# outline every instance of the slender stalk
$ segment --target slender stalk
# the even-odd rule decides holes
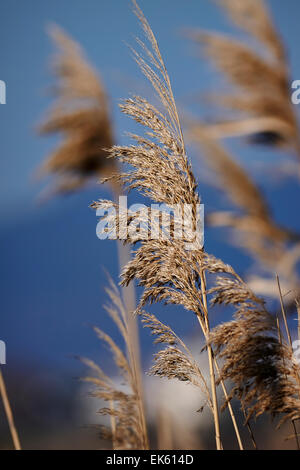
[[[300,302],[298,298],[296,301],[297,312],[298,314],[298,330],[297,328],[298,334],[298,339],[300,342]]]
[[[293,429],[294,435],[295,440],[297,445],[297,449],[300,450],[300,448],[296,424],[295,420],[292,419],[291,421]],[[277,322],[278,336],[280,344],[282,344],[282,337],[278,316],[276,320]],[[280,289],[280,295],[282,299],[281,291]],[[280,287],[280,282],[279,284],[279,289]],[[283,306],[283,303],[282,304]],[[284,313],[285,315],[285,312]],[[284,362],[284,359],[283,360]]]
[[[298,339],[300,342],[300,307],[299,300],[296,300],[296,304],[298,317],[298,326],[297,330],[298,334]],[[299,439],[299,435],[297,431],[296,421],[292,421],[294,432],[296,438],[298,450],[300,450]]]
[[[14,446],[15,450],[21,450],[20,440],[19,439],[17,430],[14,423],[14,420],[12,411],[8,397],[6,388],[4,380],[1,369],[0,372],[0,392],[2,399],[7,419],[10,431]]]
[[[221,378],[220,382],[224,395],[225,399],[228,404],[228,408],[232,421],[235,432],[240,450],[244,450],[243,444],[241,438],[239,430],[237,423],[232,406],[229,400],[229,396],[224,382]],[[197,317],[203,333],[205,338],[207,342],[209,338],[209,329],[207,330],[206,324],[204,324],[201,317],[198,314]],[[208,319],[208,313],[206,293],[203,302],[203,310],[205,311],[205,315]],[[220,378],[220,369],[217,361],[212,351],[213,358],[215,367],[217,372]],[[203,283],[201,279],[201,284],[205,286],[205,293],[206,291],[206,282]]]
[[[213,413],[214,417],[215,433],[216,444],[217,450],[222,450],[222,446],[220,432],[219,417],[217,396],[216,389],[216,384],[214,368],[213,355],[212,348],[209,342],[207,346],[209,365],[211,386],[212,392]],[[207,302],[206,291],[206,285],[205,276],[202,270],[201,273],[201,291],[203,303],[204,311],[205,327],[208,336],[210,330],[208,314]]]
[[[112,439],[113,449],[115,449],[115,444],[116,426],[116,422],[114,414],[111,414],[110,417],[111,428],[112,434]],[[109,401],[110,409],[113,413],[114,409],[114,401],[112,400]]]
[[[277,281],[278,285],[279,293],[281,308],[282,315],[284,322],[289,345],[292,351],[293,351],[292,339],[291,336],[287,321],[287,318],[284,305],[282,292],[281,290],[280,281],[278,275],[277,276]],[[297,378],[299,386],[300,388],[300,379],[299,374],[297,374]],[[280,332],[280,327],[279,330]]]
[[[244,450],[243,444],[241,438],[239,430],[232,406],[229,400],[229,396],[224,382],[221,378],[220,380],[220,384],[221,384],[225,399],[227,402],[229,411],[232,421],[235,432],[240,450]],[[209,338],[204,324],[200,316],[198,315],[197,317],[202,330],[206,340],[207,342]],[[213,354],[215,368],[220,378],[220,369],[217,361],[214,355]]]
[[[277,274],[276,277],[278,286],[280,302],[281,307],[281,311],[285,326],[287,336],[289,345],[292,351],[292,341],[290,331],[288,326],[286,314],[284,306],[283,298],[279,277]],[[297,429],[296,424],[296,420],[293,419],[291,420],[294,432],[294,435],[297,447],[297,450],[300,450],[300,445],[298,437]],[[282,337],[278,317],[277,319],[277,325],[280,343],[282,344]],[[300,382],[299,378],[297,382]]]
[[[145,414],[144,397],[142,381],[141,377],[142,373],[140,354],[139,340],[138,327],[136,318],[134,312],[136,309],[136,298],[134,284],[131,283],[127,286],[122,288],[124,304],[127,313],[128,327],[128,333],[129,339],[128,343],[130,346],[128,352],[131,365],[134,372],[137,398],[138,402],[140,422],[143,440],[144,449],[149,449],[149,443],[146,423]],[[121,271],[126,264],[131,260],[129,247],[118,240],[117,242],[118,250],[119,266]],[[118,188],[114,188],[114,200],[118,203],[119,194],[121,194]]]
[[[240,434],[236,420],[233,410],[232,406],[229,400],[228,401],[229,397],[225,384],[223,380],[220,381],[220,382],[224,395],[226,402],[227,400],[228,408],[232,421],[235,432],[240,450],[244,450],[244,449]],[[214,356],[214,364],[217,372],[220,377],[220,369],[217,362],[216,358]],[[251,431],[250,435],[253,434]]]
[[[246,425],[250,435],[253,446],[255,450],[259,450],[258,449],[254,434],[251,427],[250,423],[247,420],[247,425]],[[244,417],[246,421],[247,417],[245,409],[243,403],[242,405],[242,409],[244,416]]]
[[[288,340],[290,346],[292,349],[292,341],[290,331],[288,326],[286,314],[283,301],[283,297],[281,289],[280,281],[278,275],[276,275],[277,282],[278,286],[280,302],[282,315],[284,322],[285,327]]]

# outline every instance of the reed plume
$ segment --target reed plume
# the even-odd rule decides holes
[[[197,410],[202,413],[207,406],[214,417],[214,409],[210,390],[207,381],[189,348],[187,347],[185,343],[170,327],[163,323],[154,315],[142,310],[138,312],[142,319],[143,326],[149,329],[151,333],[155,338],[153,343],[166,346],[158,352],[154,354],[153,360],[153,364],[148,373],[150,375],[171,380],[176,380],[192,386],[199,390],[201,394],[201,403]],[[166,407],[160,406],[158,410],[158,425],[162,429],[157,429],[159,448],[169,449],[174,448],[185,449],[196,448],[193,439],[193,434],[180,427],[178,433],[178,426],[180,426],[180,416],[178,413],[178,421],[171,416]],[[177,441],[177,447],[162,447],[163,441],[175,446]]]
[[[289,72],[283,43],[274,25],[270,14],[263,0],[248,0],[241,2],[234,0],[218,0],[218,4],[223,7],[229,16],[240,29],[250,35],[250,46],[241,40],[214,33],[192,31],[191,36],[200,44],[207,57],[215,64],[232,85],[232,92],[226,92],[222,95],[213,95],[213,101],[225,109],[227,114],[234,117],[212,125],[205,125],[194,120],[188,124],[188,137],[201,148],[200,155],[213,172],[219,186],[239,211],[217,211],[208,215],[207,220],[211,225],[232,227],[235,236],[234,241],[249,253],[258,264],[261,272],[249,277],[249,285],[259,294],[278,299],[274,272],[279,273],[285,293],[289,291],[289,307],[293,308],[295,299],[299,294],[299,278],[296,267],[299,257],[299,235],[277,224],[261,192],[234,157],[215,141],[225,136],[246,135],[250,136],[252,141],[275,145],[282,145],[299,153],[299,131],[296,116],[291,102]]]
[[[253,259],[259,263],[262,273],[249,276],[249,282],[256,293],[278,299],[277,288],[273,273],[277,272],[280,276],[285,291],[293,291],[289,298],[289,306],[293,305],[299,291],[298,287],[299,281],[296,266],[299,259],[299,235],[294,232],[279,225],[275,221],[271,210],[262,192],[233,155],[226,150],[220,143],[210,137],[204,125],[194,125],[190,123],[187,129],[187,135],[190,141],[198,147],[197,155],[212,172],[214,177],[214,184],[218,186],[235,207],[235,210],[213,211],[206,216],[207,223],[216,227],[230,227],[235,235],[232,241],[239,245],[251,255]]]
[[[162,323],[155,315],[146,313],[145,311],[138,312],[142,317],[142,322],[145,327],[150,329],[151,334],[155,336],[154,344],[162,344],[167,346],[154,355],[154,363],[149,372],[152,376],[165,377],[169,379],[176,379],[180,381],[189,383],[199,388],[205,398],[205,402],[212,411],[213,407],[210,392],[205,379],[199,367],[195,361],[191,352],[185,344],[174,332],[170,327]]]
[[[234,384],[229,397],[238,397],[246,411],[248,421],[253,415],[258,416],[264,413],[269,413],[274,416],[283,415],[280,424],[287,419],[296,420],[300,415],[300,405],[299,368],[293,359],[293,351],[289,344],[279,340],[276,319],[268,313],[262,300],[256,297],[245,283],[235,274],[226,273],[218,277],[213,288],[208,293],[212,295],[211,304],[233,305],[234,309],[234,319],[213,329],[210,336],[210,340],[215,346],[215,353],[223,362],[220,377],[225,380],[230,379]]]
[[[268,205],[261,191],[245,170],[229,152],[218,142],[210,138],[203,126],[195,128],[191,127],[187,130],[190,140],[199,144],[201,151],[199,156],[213,172],[216,183],[223,192],[225,192],[227,197],[243,214],[236,214],[228,212],[223,213],[216,213],[210,216],[210,221],[216,225],[227,225],[235,227],[241,231],[251,233],[259,233],[261,237],[266,239],[274,243],[280,243],[296,237],[295,234],[279,226],[275,223]]]
[[[238,397],[241,402],[247,424],[253,415],[257,417],[264,413],[270,413],[273,417],[277,416],[281,417],[278,427],[287,420],[291,420],[293,427],[298,450],[299,446],[296,424],[300,414],[300,368],[294,357],[291,338],[287,322],[280,285],[277,277],[283,318],[286,330],[287,341],[283,339],[284,336],[280,330],[279,321],[268,313],[262,300],[256,297],[238,275],[226,275],[218,278],[216,284],[210,291],[212,295],[212,304],[231,304],[235,307],[234,320],[218,326],[211,333],[210,339],[216,347],[216,355],[223,360],[223,364],[220,376],[223,380],[230,379],[234,384],[229,398]],[[224,407],[228,404],[226,400]]]
[[[293,306],[295,298],[298,294],[299,279],[296,268],[299,257],[299,235],[279,226],[274,220],[261,192],[232,155],[225,151],[215,140],[222,137],[238,135],[252,135],[251,139],[268,144],[283,145],[299,150],[299,134],[296,116],[290,98],[289,73],[283,44],[264,2],[260,0],[248,0],[241,2],[234,0],[219,0],[218,2],[240,28],[251,36],[252,42],[251,48],[242,41],[211,33],[193,32],[192,35],[201,46],[206,54],[233,85],[233,93],[220,96],[215,95],[214,100],[226,109],[227,114],[238,113],[236,118],[212,125],[206,125],[194,121],[188,126],[189,137],[201,146],[201,156],[213,171],[221,188],[236,206],[240,212],[223,211],[210,214],[207,219],[212,225],[231,227],[236,235],[235,241],[248,251],[255,260],[259,262],[262,274],[251,275],[249,282],[256,293],[277,298],[277,288],[273,273],[278,272],[286,291],[293,291],[288,303]]]
[[[40,133],[45,134],[53,133],[62,135],[62,140],[57,149],[52,152],[41,168],[41,174],[57,174],[54,192],[64,193],[76,190],[86,184],[91,177],[97,178],[101,175],[107,175],[116,170],[115,163],[107,158],[107,149],[113,145],[113,135],[107,94],[100,79],[94,70],[86,60],[79,45],[59,28],[56,26],[51,28],[51,36],[60,51],[55,58],[53,70],[58,82],[54,89],[56,101],[46,120],[40,127]]]
[[[232,86],[232,91],[227,92],[223,95],[214,95],[214,101],[224,109],[231,117],[206,127],[212,138],[220,138],[232,136],[250,136],[250,141],[275,146],[283,146],[291,150],[299,156],[299,132],[297,118],[292,105],[289,71],[284,46],[263,0],[246,0],[242,2],[235,0],[217,0],[242,31],[247,33],[245,40],[236,39],[222,34],[195,31],[190,33],[191,37],[200,45],[205,54],[216,66]]]
[[[118,387],[112,380],[97,364],[87,359],[82,360],[91,370],[95,374],[83,379],[87,382],[91,383],[95,386],[92,395],[107,402],[107,407],[101,408],[99,412],[103,415],[108,415],[111,419],[111,424],[110,429],[107,427],[101,427],[101,434],[103,438],[111,440],[114,449],[118,450],[135,449],[144,450],[148,448],[148,440],[143,405],[141,398],[138,379],[128,320],[128,316],[119,291],[111,280],[109,286],[106,290],[111,304],[105,305],[105,309],[118,328],[125,345],[126,352],[123,352],[111,337],[98,328],[94,328],[97,335],[109,348],[113,356],[116,365],[123,378],[125,387]]]

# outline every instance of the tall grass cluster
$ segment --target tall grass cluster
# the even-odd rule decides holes
[[[151,374],[189,383],[199,388],[211,412],[217,450],[223,449],[220,408],[229,408],[233,429],[240,449],[244,448],[239,427],[231,403],[233,399],[238,399],[245,418],[243,425],[247,426],[255,447],[257,446],[250,424],[251,420],[265,414],[279,418],[278,427],[287,420],[291,422],[296,443],[299,449],[297,422],[300,417],[300,369],[294,359],[290,332],[288,327],[279,277],[277,295],[281,302],[282,316],[286,331],[282,332],[279,319],[267,310],[265,301],[252,291],[251,284],[244,281],[233,268],[205,251],[199,244],[191,251],[186,249],[189,233],[184,240],[170,239],[147,240],[128,237],[126,241],[136,247],[132,259],[121,272],[121,284],[126,286],[135,281],[144,288],[135,313],[141,317],[143,323],[163,346],[162,350],[155,354]],[[194,121],[188,125],[187,135],[200,146],[205,159],[215,173],[221,186],[244,214],[221,213],[210,214],[209,223],[227,225],[238,231],[243,245],[268,267],[275,283],[277,268],[287,256],[287,243],[294,242],[292,269],[299,236],[276,224],[260,191],[247,174],[216,140],[226,135],[221,130],[227,129],[227,135],[251,134],[253,142],[263,138],[268,145],[283,144],[297,150],[298,130],[294,113],[290,102],[288,72],[282,45],[262,1],[247,1],[243,3],[228,0],[220,3],[240,26],[264,45],[266,50],[263,56],[236,40],[202,32],[192,34],[207,54],[234,85],[234,94],[223,97],[222,105],[246,113],[244,120],[240,117],[210,126]],[[148,199],[169,206],[191,204],[194,218],[192,230],[197,226],[196,209],[201,199],[197,189],[197,183],[187,154],[181,125],[169,77],[156,38],[138,5],[134,2],[135,12],[141,24],[147,43],[137,40],[141,52],[132,49],[135,60],[154,90],[159,103],[157,107],[144,98],[135,95],[120,104],[121,111],[137,122],[144,130],[143,135],[131,135],[133,143],[128,146],[113,146],[109,151],[110,157],[126,165],[127,171],[103,179],[103,181],[118,181],[128,191],[135,189]],[[209,381],[205,378],[187,347],[171,328],[144,310],[148,304],[159,302],[177,305],[196,316],[199,326],[199,333],[204,337],[209,371]],[[232,320],[210,328],[210,314],[215,305],[224,305],[232,308]],[[105,209],[117,207],[113,201],[99,200],[92,207]],[[280,272],[287,283],[296,277],[293,269]],[[298,293],[291,284],[292,296],[289,302],[295,304]],[[221,404],[217,393],[219,386],[225,398]],[[265,82],[270,83],[269,93],[265,93]]]
[[[40,128],[41,133],[58,133],[62,136],[60,144],[44,162],[41,172],[54,175],[55,193],[77,191],[91,179],[99,178],[112,189],[112,200],[101,199],[90,204],[95,209],[118,209],[117,196],[135,190],[148,201],[169,206],[189,204],[192,208],[192,224],[183,239],[159,237],[154,239],[128,235],[123,245],[118,243],[120,266],[120,289],[111,279],[106,292],[110,302],[105,308],[123,339],[123,348],[110,336],[96,326],[95,333],[108,347],[122,378],[121,386],[99,365],[88,359],[82,359],[90,372],[84,380],[93,386],[92,394],[99,402],[100,414],[107,417],[101,429],[101,435],[113,449],[148,449],[155,446],[148,423],[144,392],[146,372],[153,376],[186,383],[196,390],[203,404],[197,415],[201,421],[203,408],[209,410],[216,450],[224,450],[223,411],[227,411],[237,448],[246,449],[245,432],[249,436],[252,448],[260,448],[255,433],[255,422],[261,415],[273,418],[274,432],[286,422],[290,428],[290,437],[299,451],[300,409],[300,369],[293,352],[293,337],[300,334],[300,292],[297,265],[300,255],[300,235],[277,223],[261,190],[254,180],[224,144],[226,138],[244,138],[255,152],[257,143],[267,145],[274,153],[278,147],[286,151],[288,164],[299,173],[300,135],[296,113],[291,101],[289,68],[284,47],[264,0],[217,0],[220,6],[243,34],[244,40],[205,31],[188,30],[187,35],[226,81],[227,92],[220,95],[209,93],[211,104],[220,108],[215,122],[206,123],[195,115],[181,119],[166,66],[155,35],[137,3],[133,0],[133,7],[144,36],[131,51],[139,68],[152,87],[155,97],[153,102],[135,95],[121,102],[120,111],[140,125],[141,134],[130,134],[131,145],[117,145],[111,120],[109,100],[102,81],[87,61],[80,47],[58,27],[51,28],[51,34],[60,51],[53,65],[57,81],[55,105]],[[193,251],[186,247],[197,227],[197,206],[201,201],[201,188],[194,174],[186,144],[190,145],[199,158],[193,164],[209,171],[214,182],[230,202],[231,210],[210,210],[205,221],[209,226],[230,229],[234,243],[247,252],[258,269],[242,278],[236,269],[207,251],[196,238]],[[150,305],[159,303],[179,306],[192,328],[197,324],[200,351],[197,356],[181,336],[148,309]],[[147,329],[160,349],[154,355],[150,371],[142,371],[137,321]],[[167,410],[160,411],[157,447],[171,442]],[[214,312],[222,305],[232,317],[224,323]],[[290,331],[288,317],[298,312],[298,331]],[[207,369],[200,368],[199,354],[206,359]],[[136,299],[134,283],[141,287],[141,295]]]

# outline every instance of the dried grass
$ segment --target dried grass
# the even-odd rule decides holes
[[[42,171],[58,175],[56,191],[63,192],[78,189],[92,176],[100,175],[103,182],[110,181],[117,195],[121,184],[129,191],[134,189],[153,201],[171,206],[188,204],[192,206],[192,223],[183,240],[175,237],[145,240],[142,233],[130,235],[125,242],[135,246],[133,259],[128,261],[122,272],[122,284],[125,288],[136,279],[143,290],[136,311],[155,337],[155,342],[165,346],[155,355],[150,374],[189,383],[199,389],[213,415],[216,449],[222,449],[217,386],[221,385],[225,399],[224,408],[228,406],[240,450],[243,445],[231,404],[233,398],[239,398],[248,426],[251,418],[266,414],[280,417],[279,424],[289,419],[294,423],[300,416],[299,366],[295,363],[288,329],[286,340],[278,327],[278,322],[267,310],[264,303],[239,276],[232,267],[206,253],[196,236],[193,250],[187,250],[186,243],[190,241],[196,227],[196,209],[201,200],[197,190],[197,185],[186,150],[171,83],[155,37],[141,10],[134,0],[135,11],[150,47],[138,39],[142,53],[132,50],[135,59],[143,73],[153,86],[160,103],[158,108],[138,95],[126,100],[120,106],[122,112],[141,124],[145,131],[144,135],[132,135],[133,145],[114,146],[107,96],[100,80],[84,58],[78,45],[59,29],[53,29],[52,35],[62,51],[54,68],[60,84],[56,90],[57,101],[41,129],[42,133],[61,133],[64,140],[44,164]],[[263,2],[259,0],[220,0],[221,4],[240,28],[247,32],[259,45],[251,47],[239,41],[219,35],[207,33],[192,34],[201,43],[206,53],[234,86],[234,93],[218,99],[224,108],[237,113],[237,118],[206,127],[194,125],[189,134],[205,148],[206,159],[218,177],[221,186],[243,214],[215,213],[210,218],[211,223],[231,226],[241,234],[244,246],[270,270],[279,264],[288,284],[297,282],[295,265],[300,247],[287,251],[286,244],[298,237],[275,223],[262,194],[240,166],[225,150],[210,138],[250,134],[252,139],[275,145],[284,145],[299,152],[299,136],[296,119],[289,98],[289,79],[284,49]],[[148,449],[148,443],[135,336],[132,332],[131,312],[123,303],[117,288],[112,282],[107,290],[111,303],[106,309],[123,337],[126,352],[107,334],[95,327],[96,334],[109,348],[127,388],[118,387],[96,363],[85,359],[85,364],[95,373],[84,380],[96,386],[92,395],[108,403],[99,412],[110,417],[110,428],[102,428],[102,436],[111,439],[114,449]],[[183,341],[154,315],[143,310],[146,305],[157,302],[180,306],[192,313],[199,323],[205,342],[211,382],[208,386],[195,359]],[[210,327],[210,311],[216,304],[233,308],[233,319],[214,328]],[[118,207],[114,201],[101,200],[91,205],[95,208],[109,209]],[[116,161],[130,166],[128,171],[121,173]],[[282,293],[280,297],[285,325],[286,319]],[[227,392],[226,381],[230,381],[231,391]],[[211,284],[207,288],[207,273]],[[149,218],[147,209],[142,216]],[[133,215],[129,213],[128,226]]]
[[[118,179],[129,189],[137,189],[155,201],[163,202],[169,205],[188,203],[195,207],[201,201],[196,191],[196,182],[191,170],[185,151],[184,143],[176,107],[168,76],[155,39],[151,30],[141,11],[137,7],[136,11],[152,48],[151,52],[140,40],[139,42],[149,59],[155,71],[150,66],[138,53],[134,51],[135,57],[143,72],[152,84],[162,104],[165,114],[159,111],[144,99],[137,97],[126,101],[121,106],[122,111],[149,129],[146,134],[150,138],[132,135],[137,144],[133,146],[113,147],[110,154],[123,162],[128,163],[136,169],[128,173],[119,175]],[[162,300],[167,303],[174,303],[194,312],[198,318],[204,333],[208,336],[209,326],[205,297],[204,279],[201,265],[202,249],[198,241],[198,246],[194,251],[188,252],[184,244],[187,240],[150,240],[142,242],[133,259],[122,272],[124,286],[136,278],[145,289],[140,302],[140,308],[147,302],[155,302]],[[221,449],[221,445],[212,350],[208,344],[213,408],[217,448]],[[115,204],[108,201],[100,201],[93,206],[107,208]],[[127,241],[137,243],[137,239]]]
[[[263,0],[246,0],[242,2],[235,0],[219,0],[218,2],[225,10],[242,31],[248,33],[245,39],[236,39],[222,34],[194,31],[189,34],[201,47],[207,57],[212,61],[233,87],[232,92],[228,92],[221,96],[215,94],[214,99],[225,110],[227,115],[233,112],[234,118],[226,119],[206,128],[212,138],[220,138],[234,136],[250,136],[252,141],[274,146],[284,146],[291,149],[299,155],[299,131],[297,119],[291,101],[289,70],[283,44]]]
[[[217,383],[230,379],[234,384],[230,394],[225,391],[225,404],[229,405],[234,395],[239,398],[245,411],[248,423],[251,417],[266,413],[274,415],[284,415],[282,419],[296,419],[300,414],[299,390],[295,377],[299,370],[293,365],[290,347],[277,339],[276,323],[266,309],[263,301],[257,298],[231,267],[210,255],[206,254],[197,239],[192,250],[186,250],[185,240],[169,239],[145,240],[137,235],[131,238],[129,233],[128,243],[139,244],[132,259],[122,271],[123,285],[127,285],[135,279],[144,290],[139,303],[137,313],[148,303],[161,302],[182,306],[196,315],[206,339],[210,373],[211,403],[214,419],[217,450],[222,448],[219,421],[215,373],[219,375]],[[132,167],[128,172],[120,174],[117,178],[129,190],[136,189],[151,200],[168,205],[189,203],[193,206],[193,223],[195,227],[196,205],[201,201],[196,189],[197,184],[187,157],[182,133],[170,82],[154,35],[141,11],[134,2],[137,14],[151,46],[150,51],[142,41],[138,41],[146,57],[132,51],[142,71],[152,84],[161,102],[162,110],[156,108],[143,98],[135,97],[125,101],[121,106],[122,111],[146,128],[145,136],[133,135],[134,144],[130,146],[114,146],[110,152],[111,156]],[[152,374],[191,382],[200,376],[184,346],[171,330],[154,317],[144,313],[144,323],[158,336],[157,340],[167,344],[167,348],[156,354]],[[231,305],[235,309],[234,320],[210,330],[207,295],[213,296],[212,304]],[[239,193],[245,194],[242,205],[247,206],[250,198],[255,213],[259,206],[262,220],[267,217],[268,211],[262,199],[250,181],[243,178],[247,185],[247,194],[235,187],[232,193],[234,198],[239,199]],[[285,236],[285,232],[278,229],[268,220],[266,233],[280,238]],[[100,200],[93,205],[105,209],[114,206],[113,202]],[[212,274],[213,286],[209,291],[206,287],[205,272]],[[224,361],[220,369],[216,362],[216,356]]]
[[[215,285],[210,291],[212,295],[212,304],[233,305],[235,310],[234,320],[217,326],[211,333],[210,339],[216,348],[215,352],[223,362],[220,378],[229,379],[234,383],[230,396],[239,398],[247,414],[247,422],[253,415],[258,416],[264,413],[269,413],[274,416],[283,414],[281,422],[290,419],[298,419],[300,414],[300,390],[298,381],[300,369],[293,361],[293,352],[289,344],[279,341],[276,319],[268,313],[262,301],[253,294],[249,288],[237,275],[225,275],[217,278]]]
[[[59,28],[56,26],[51,28],[51,35],[59,50],[53,65],[54,73],[57,79],[57,84],[53,91],[56,97],[56,101],[46,120],[40,127],[40,133],[45,134],[62,134],[62,140],[57,149],[52,152],[41,168],[40,174],[56,174],[54,193],[62,193],[76,190],[84,185],[91,179],[117,171],[115,164],[107,158],[107,149],[113,145],[113,135],[107,94],[99,77],[86,60],[79,45]]]
[[[132,342],[129,326],[128,315],[125,308],[119,291],[111,280],[110,285],[106,290],[110,300],[110,304],[104,307],[117,327],[124,342],[126,352],[124,353],[111,337],[98,328],[94,328],[97,335],[109,348],[112,354],[115,363],[123,379],[126,388],[117,387],[108,375],[104,373],[102,369],[92,361],[85,359],[82,360],[95,374],[95,376],[85,377],[85,381],[91,383],[96,387],[91,395],[107,402],[108,406],[100,409],[100,414],[110,416],[111,420],[111,428],[104,427],[100,430],[103,438],[111,440],[114,449],[119,450],[135,449],[144,450],[148,448],[148,441],[143,402],[140,392],[140,387]]]
[[[277,224],[262,192],[233,155],[226,151],[222,145],[209,137],[205,128],[198,125],[195,127],[191,126],[187,131],[188,137],[200,150],[197,154],[212,171],[214,178],[214,184],[219,187],[236,209],[231,211],[213,211],[207,215],[207,223],[215,227],[230,227],[235,236],[231,238],[231,242],[238,245],[248,252],[261,267],[262,274],[250,275],[249,282],[252,287],[258,294],[274,298],[278,297],[277,288],[273,273],[277,272],[280,276],[282,283],[285,287],[285,291],[292,291],[289,297],[289,305],[293,305],[299,291],[298,287],[299,281],[296,267],[300,257],[299,244],[299,235]]]
[[[277,298],[277,288],[273,272],[279,273],[285,292],[290,291],[288,306],[293,307],[295,299],[299,294],[299,279],[296,267],[299,260],[299,235],[277,224],[260,190],[233,156],[226,151],[216,140],[225,136],[251,135],[252,140],[258,140],[263,143],[275,145],[283,144],[299,152],[299,128],[290,97],[290,83],[284,47],[266,6],[262,0],[248,0],[241,2],[234,0],[219,0],[218,2],[241,29],[249,35],[247,43],[240,39],[234,39],[213,33],[194,32],[190,35],[199,42],[207,55],[233,86],[232,94],[226,93],[222,96],[214,96],[214,100],[225,108],[227,115],[233,111],[238,113],[235,119],[211,125],[205,125],[194,120],[188,124],[188,137],[201,147],[201,156],[213,172],[216,182],[239,211],[217,211],[209,214],[207,221],[212,225],[222,227],[231,227],[235,236],[232,240],[250,253],[260,269],[260,273],[249,276],[249,284],[260,295]]]

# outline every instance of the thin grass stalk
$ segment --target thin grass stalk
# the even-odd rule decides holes
[[[224,394],[225,399],[228,403],[228,407],[231,418],[240,450],[244,450],[244,447],[242,441],[237,423],[233,409],[231,404],[229,400],[229,397],[224,381],[220,379],[220,383]],[[197,315],[198,320],[206,340],[208,342],[209,334],[209,330],[203,322],[201,316]],[[206,293],[203,299],[203,310],[207,313],[205,313],[208,319],[208,313]],[[214,365],[220,378],[220,369],[217,361],[212,351]],[[205,293],[206,291],[206,281],[205,283]]]
[[[210,344],[208,344],[207,348],[209,364],[210,376],[212,396],[213,410],[215,430],[215,434],[216,444],[217,450],[222,450],[222,446],[220,432],[218,405],[216,389],[216,382],[214,369],[213,356],[212,348]],[[201,291],[205,317],[205,325],[208,336],[210,329],[209,325],[208,310],[207,304],[206,289],[206,284],[205,275],[203,271],[201,273]]]
[[[281,311],[285,327],[289,345],[292,349],[292,341],[290,331],[288,326],[286,314],[283,301],[283,297],[280,282],[279,277],[277,274],[276,277],[278,288],[280,301]]]
[[[141,365],[140,352],[138,328],[136,317],[133,312],[136,310],[136,301],[134,284],[132,283],[128,286],[123,288],[123,294],[124,302],[128,316],[129,334],[130,338],[129,343],[131,346],[129,351],[128,351],[131,364],[134,371],[136,381],[138,401],[140,414],[141,423],[143,431],[143,438],[145,449],[149,449],[146,421],[145,417],[144,394],[142,382],[142,369]],[[130,260],[130,253],[127,247],[118,242],[118,250],[120,262],[120,268],[122,269]]]
[[[255,438],[252,428],[249,421],[247,421],[247,417],[244,406],[242,403],[242,409],[244,417],[246,421],[246,426],[250,435],[251,440],[254,448],[256,450],[258,450],[257,444]]]
[[[127,286],[123,286],[122,288],[124,304],[126,310],[129,329],[129,339],[128,344],[131,346],[128,351],[130,362],[135,375],[139,410],[143,435],[144,448],[149,449],[149,442],[145,414],[145,407],[144,394],[142,382],[142,373],[140,349],[138,328],[136,316],[134,314],[136,307],[136,296],[134,284],[131,283]],[[119,267],[121,272],[126,264],[130,262],[131,258],[129,247],[118,240],[117,243],[118,251]],[[113,192],[115,201],[117,202],[121,192],[115,188]]]
[[[297,431],[296,424],[294,420],[291,420],[291,422],[293,429],[293,436],[295,439],[297,446],[297,450],[300,450],[299,443],[299,441]],[[282,336],[279,321],[278,316],[276,320],[277,321],[278,335],[279,340],[282,345]],[[284,359],[283,360],[284,362]]]
[[[113,449],[115,448],[115,444],[116,426],[116,420],[114,414],[113,415],[114,409],[114,401],[112,400],[110,400],[109,405],[112,412],[112,413],[110,416],[110,422],[111,426],[112,438]]]
[[[229,396],[224,382],[222,379],[220,382],[224,395],[225,399],[228,403],[228,408],[231,418],[235,432],[239,447],[240,450],[244,450],[244,448],[237,423],[232,406],[229,400]],[[218,363],[214,355],[213,354],[214,360],[214,364],[218,375],[220,378],[220,369],[218,365]],[[250,435],[253,435],[252,430],[251,431],[249,430]]]
[[[289,344],[292,350],[292,341],[290,331],[288,326],[286,314],[283,301],[283,297],[280,282],[278,274],[276,277],[278,286],[280,302],[281,307],[281,311],[285,326],[287,336]],[[291,421],[292,423],[294,434],[295,439],[297,447],[297,450],[300,450],[300,445],[298,437],[296,422],[296,420],[292,419]],[[282,345],[282,336],[281,332],[278,317],[277,319],[277,324],[279,339],[279,340]],[[300,385],[300,380],[298,377],[298,382]]]
[[[143,440],[144,450],[149,449],[149,443],[145,415],[144,396],[141,375],[141,369],[139,349],[138,336],[138,332],[137,323],[135,318],[132,312],[128,311],[129,319],[129,330],[131,350],[129,352],[130,362],[132,366],[134,372],[136,383],[136,391],[137,395],[139,412],[143,434],[142,438]],[[132,290],[134,291],[134,287]]]
[[[12,411],[11,406],[9,401],[5,384],[4,380],[1,369],[0,372],[0,395],[1,395],[8,423],[11,435],[15,450],[21,450],[21,446],[17,430],[15,425]]]
[[[122,288],[124,303],[128,317],[128,334],[129,338],[128,342],[129,346],[128,351],[130,363],[135,377],[137,398],[142,430],[143,432],[143,439],[144,449],[149,449],[149,444],[146,421],[145,414],[144,394],[142,382],[142,369],[141,365],[140,352],[138,328],[136,317],[134,314],[136,307],[136,301],[134,284],[132,283],[128,286]],[[118,250],[121,270],[130,260],[130,253],[128,247],[118,242]]]

